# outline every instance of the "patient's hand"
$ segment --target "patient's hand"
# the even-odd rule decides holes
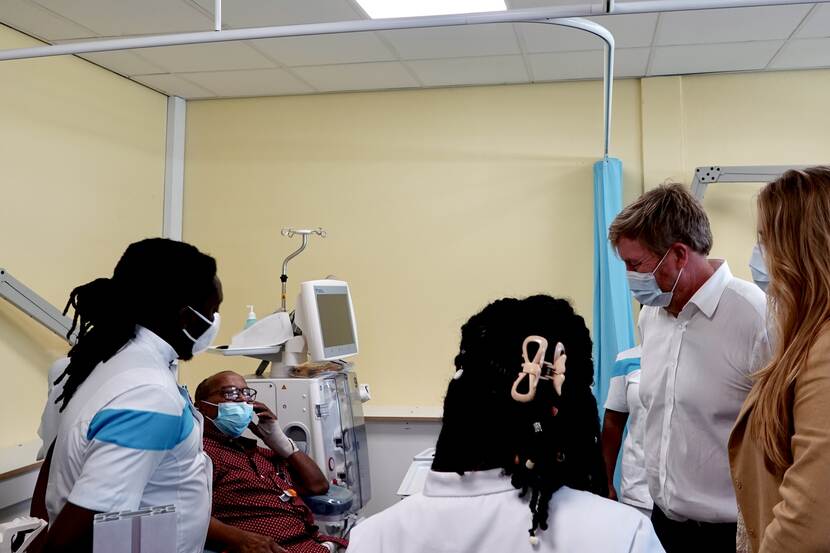
[[[227,548],[230,553],[287,553],[287,550],[279,546],[273,538],[263,535],[244,531],[240,531],[237,540]]]
[[[264,441],[264,437],[268,432],[263,433],[263,428],[260,428],[260,425],[270,430],[271,425],[276,423],[278,417],[264,404],[255,400],[253,404],[254,413],[259,417],[259,424],[249,423],[249,429],[258,437]]]

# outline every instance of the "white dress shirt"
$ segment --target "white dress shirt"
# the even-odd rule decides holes
[[[109,360],[99,364],[80,386],[59,419],[59,427],[51,464],[46,494],[46,504],[50,519],[54,521],[67,502],[97,512],[112,512],[175,504],[177,518],[177,553],[203,553],[211,509],[212,464],[202,449],[202,416],[194,408],[186,391],[178,387],[174,373],[177,354],[170,345],[148,329],[138,327],[137,335]]]
[[[412,496],[358,524],[351,532],[348,553],[629,553],[659,553],[664,552],[648,519],[635,509],[586,492],[564,487],[558,490],[551,499],[547,530],[536,532],[540,543],[535,547],[528,542],[532,516],[528,506],[528,497],[521,499],[507,476],[499,469],[484,471],[468,472],[464,474],[428,472],[423,492]]]
[[[756,285],[733,277],[725,260],[710,260],[716,271],[689,301],[676,318],[662,308],[644,307],[640,313],[639,326],[643,342],[640,396],[647,411],[644,447],[649,488],[655,504],[671,519],[707,522],[736,522],[737,506],[730,475],[727,451],[727,441],[742,404],[752,385],[751,374],[764,366],[771,355],[766,327],[766,296]]]
[[[622,413],[628,413],[627,431],[623,445],[620,474],[619,501],[646,510],[652,510],[653,504],[648,487],[643,447],[645,432],[645,409],[639,396],[639,388],[641,377],[641,345],[618,353],[610,380],[605,408]]]

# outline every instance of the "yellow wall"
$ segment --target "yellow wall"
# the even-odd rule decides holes
[[[825,106],[830,93],[830,70],[788,72],[655,78],[642,80],[643,112],[643,160],[646,189],[655,186],[668,177],[689,184],[695,167],[713,164],[726,165],[773,165],[830,163],[830,113]],[[707,190],[704,205],[711,219],[715,241],[713,256],[727,258],[735,275],[751,279],[747,264],[755,238],[755,198],[762,184],[714,184]]]
[[[99,276],[109,275],[128,242],[161,233],[163,198],[166,97],[74,57],[24,61],[0,62],[0,165],[2,177],[0,211],[0,265],[55,305],[62,308],[72,287]],[[46,393],[46,372],[53,359],[66,353],[66,344],[8,304],[0,300],[0,360],[8,391],[0,405],[0,447],[34,439]],[[0,25],[0,49],[32,46],[40,43]]]
[[[289,296],[293,303],[299,281],[334,274],[352,283],[363,351],[357,360],[362,379],[372,385],[375,406],[438,406],[457,350],[458,328],[468,316],[495,297],[543,292],[569,297],[590,323],[592,296],[592,163],[599,157],[602,131],[600,83],[570,83],[189,102],[184,238],[218,257],[225,288],[223,343],[242,325],[246,304],[253,303],[261,317],[278,305],[280,260],[298,243],[278,236],[281,226],[324,226],[330,233],[291,264]],[[128,242],[161,232],[165,98],[75,58],[0,63],[0,108],[0,161],[5,181],[0,223],[4,238],[0,264],[57,305],[62,305],[71,286],[108,273]],[[612,153],[625,162],[625,200],[668,178],[688,182],[696,165],[828,162],[830,117],[823,104],[830,87],[830,71],[629,79],[616,84]],[[4,401],[0,416],[23,421],[0,430],[0,446],[33,437],[44,394],[46,365],[64,350],[62,343],[8,306],[0,302],[0,360],[23,391]],[[712,186],[705,200],[715,231],[715,255],[727,255],[736,273],[747,278],[746,262],[754,237],[752,197],[758,185]],[[182,379],[193,388],[205,375],[224,367],[251,373],[256,361],[205,356],[183,366]],[[31,45],[32,40],[0,27],[0,48]]]
[[[361,378],[372,386],[375,406],[439,406],[457,347],[459,326],[467,317],[494,297],[545,292],[571,298],[590,324],[592,302],[592,209],[591,164],[599,156],[601,140],[600,83],[582,83],[191,102],[188,106],[185,238],[218,256],[226,293],[222,342],[242,326],[246,304],[254,302],[261,317],[278,304],[280,261],[297,243],[278,236],[281,226],[324,226],[330,233],[326,240],[313,240],[310,249],[291,265],[290,299],[295,298],[297,281],[334,274],[352,283],[363,351],[357,360]],[[618,81],[614,106],[613,153],[625,162],[625,200],[668,179],[689,183],[695,166],[712,163],[744,165],[828,162],[830,117],[824,103],[830,89],[830,71],[673,77]],[[711,186],[705,201],[715,236],[714,255],[727,257],[735,273],[749,279],[747,261],[754,239],[754,198],[759,185]],[[193,388],[203,377],[223,367],[251,373],[256,361],[207,357],[183,366],[182,377]]]
[[[457,352],[459,327],[468,317],[495,297],[543,292],[571,298],[580,312],[590,316],[592,305],[592,165],[602,154],[602,89],[599,82],[191,102],[188,107],[184,238],[217,256],[225,289],[222,338],[225,342],[242,326],[246,304],[254,303],[260,317],[278,305],[280,261],[299,243],[279,236],[281,226],[323,226],[330,236],[312,242],[308,251],[289,266],[290,299],[294,302],[297,282],[334,274],[350,282],[358,318],[361,352],[357,360],[360,377],[372,386],[374,406],[439,406]],[[641,190],[638,81],[621,81],[617,86],[614,109],[615,151],[625,162],[629,198]],[[192,389],[205,375],[224,367],[250,373],[257,361],[207,358],[183,365],[182,376]]]

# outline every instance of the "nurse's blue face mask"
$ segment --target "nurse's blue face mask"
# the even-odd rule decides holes
[[[215,426],[226,435],[232,438],[237,438],[243,433],[252,420],[253,414],[253,407],[251,404],[242,402],[225,402],[217,404],[205,401],[204,403],[218,407],[218,413],[215,419],[211,419]]]
[[[763,247],[760,244],[756,243],[753,249],[749,263],[750,270],[752,274],[753,282],[766,293],[769,285],[770,279],[767,267],[765,260]]]
[[[666,258],[671,250],[669,248],[666,252],[652,272],[642,273],[634,271],[627,271],[627,278],[630,290],[637,301],[643,305],[658,307],[667,307],[671,302],[674,291],[683,272],[682,267],[671,290],[666,293],[661,289],[656,279],[655,274]]]

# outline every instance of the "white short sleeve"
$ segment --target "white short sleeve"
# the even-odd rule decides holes
[[[605,405],[605,409],[611,410],[619,412],[628,413],[629,409],[627,401],[626,388],[626,375],[621,375],[610,378],[608,393]]]

